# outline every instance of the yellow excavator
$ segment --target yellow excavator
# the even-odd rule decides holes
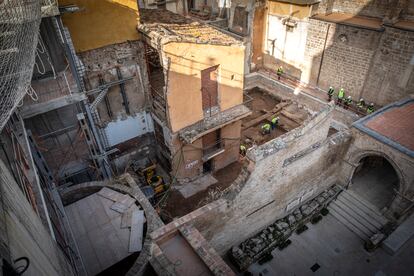
[[[153,187],[154,191],[156,195],[161,193],[165,191],[166,190],[166,186],[164,182],[162,177],[160,175],[156,175],[156,164],[153,163],[153,164],[141,170],[141,175],[145,177],[147,184]]]

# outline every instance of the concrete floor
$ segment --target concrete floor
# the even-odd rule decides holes
[[[254,264],[250,266],[249,271],[256,275],[299,275],[378,275],[414,275],[414,239],[412,239],[394,256],[388,255],[383,249],[379,248],[374,253],[369,253],[364,250],[362,240],[332,216],[330,214],[321,221],[315,225],[308,224],[309,229],[300,235],[293,234],[290,239],[292,240],[292,244],[282,251],[276,249],[271,253],[274,257],[271,261],[264,264],[265,265]],[[316,263],[321,267],[313,273],[311,267]]]
[[[389,205],[394,197],[394,189],[398,189],[398,178],[394,170],[391,165],[388,164],[383,166],[366,169],[364,169],[355,175],[352,180],[352,184],[350,187],[350,189],[373,205],[380,210]]]

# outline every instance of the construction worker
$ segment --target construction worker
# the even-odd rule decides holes
[[[262,133],[263,135],[270,134],[271,126],[271,125],[267,123],[263,125],[262,126]]]
[[[271,128],[272,130],[276,129],[278,124],[279,119],[278,115],[277,117],[273,117],[271,121]]]
[[[247,155],[246,154],[247,149],[245,145],[241,144],[240,145],[240,154],[243,156]]]
[[[280,80],[282,74],[284,73],[283,68],[284,67],[280,66],[279,67],[277,70],[278,81],[279,80]]]
[[[340,104],[341,105],[345,95],[344,90],[345,89],[341,88],[338,93],[337,97],[337,101],[339,105]]]
[[[358,101],[357,106],[359,109],[364,109],[365,107],[365,102],[363,98],[362,98]]]
[[[348,96],[345,101],[344,106],[345,110],[346,108],[347,110],[352,103],[352,97],[350,96]]]
[[[368,106],[367,110],[367,114],[370,114],[374,112],[374,104],[372,103]]]
[[[332,86],[330,86],[327,93],[328,93],[328,98],[330,102],[332,99],[333,93],[334,95],[334,90]]]

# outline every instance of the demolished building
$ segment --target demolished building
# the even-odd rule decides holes
[[[98,0],[26,1],[0,1],[0,230],[0,275],[240,275],[336,273],[361,275],[380,274],[412,275],[414,178],[413,101],[414,7],[411,1],[282,0],[278,1],[172,1]],[[349,105],[327,100],[326,89],[332,85],[337,93],[340,87],[355,101]],[[373,113],[355,103],[360,97],[376,107]],[[269,133],[264,132],[262,126],[273,125]]]

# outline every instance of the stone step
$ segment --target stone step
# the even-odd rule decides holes
[[[369,237],[362,231],[353,225],[349,223],[349,221],[345,219],[342,215],[335,211],[337,210],[332,206],[332,202],[329,206],[330,214],[343,224],[346,227],[351,231],[354,233],[363,240],[367,240]]]
[[[382,226],[377,227],[374,225],[373,220],[367,216],[362,216],[354,209],[358,209],[353,205],[349,205],[345,202],[341,201],[341,199],[337,198],[339,199],[335,201],[335,204],[339,206],[346,213],[357,221],[372,233],[376,233],[381,227]]]
[[[329,206],[339,215],[345,220],[348,222],[344,225],[346,226],[352,231],[353,231],[360,236],[361,238],[360,232],[362,232],[364,237],[367,238],[371,237],[376,231],[372,231],[368,228],[362,223],[355,218],[354,218],[352,214],[350,214],[339,205],[338,205],[336,201],[333,201]],[[355,232],[355,228],[356,228],[360,231],[357,233]],[[347,209],[346,206],[345,209]]]
[[[362,220],[366,220],[368,224],[376,228],[377,230],[382,228],[383,224],[375,218],[371,217],[367,212],[366,210],[362,209],[357,205],[352,202],[353,201],[348,198],[343,196],[338,196],[337,201],[347,206]]]
[[[379,213],[379,212],[373,205],[357,195],[353,192],[349,190],[345,190],[339,195],[344,197],[347,199],[372,218],[379,222],[382,226],[386,224],[388,221],[383,215]]]

